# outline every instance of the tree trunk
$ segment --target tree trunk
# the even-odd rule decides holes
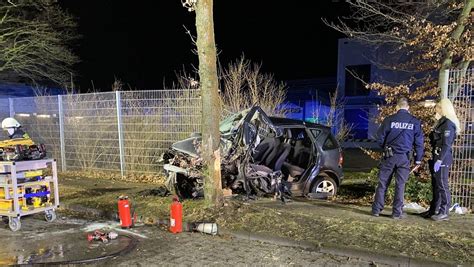
[[[219,123],[220,119],[220,108],[218,87],[217,66],[216,50],[214,34],[213,11],[213,0],[198,0],[196,6],[195,13],[196,11],[197,46],[199,62],[199,69],[200,85],[202,97],[202,155],[205,165],[205,187],[204,191],[206,200],[209,205],[219,205],[222,201],[222,195],[221,172],[219,147],[220,141]]]
[[[457,23],[455,28],[451,35],[451,39],[454,41],[459,41],[460,38],[465,29],[465,24],[466,26],[467,21],[470,17],[472,8],[474,7],[474,0],[464,0],[464,5],[463,9],[459,15],[457,19]],[[447,51],[441,63],[441,66],[439,71],[438,80],[438,86],[440,89],[441,97],[444,98],[447,96],[447,90],[446,86],[444,86],[449,78],[445,71],[452,67],[452,51]]]

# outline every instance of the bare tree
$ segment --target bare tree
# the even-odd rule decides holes
[[[227,68],[220,67],[221,88],[221,99],[223,111],[228,114],[238,112],[256,105],[261,107],[267,114],[272,115],[281,116],[285,113],[284,104],[287,89],[285,84],[276,81],[272,74],[261,73],[261,64],[254,64],[243,56],[241,58],[228,64]]]
[[[451,68],[458,68],[467,69],[473,58],[473,47],[471,10],[474,6],[474,0],[461,0],[415,1],[370,1],[356,0],[347,2],[352,8],[352,15],[346,18],[342,18],[337,22],[329,22],[324,20],[327,25],[340,32],[365,44],[369,44],[375,51],[381,51],[374,62],[378,67],[405,72],[418,77],[406,81],[406,85],[411,86],[418,82],[433,84],[431,81],[437,81],[438,88],[445,82],[444,70]]]
[[[374,90],[385,99],[386,105],[379,107],[378,123],[387,116],[394,113],[396,100],[401,96],[406,96],[412,103],[410,110],[413,114],[422,120],[423,129],[426,135],[430,130],[433,123],[434,108],[425,107],[421,102],[427,98],[439,97],[441,93],[440,88],[446,79],[444,70],[448,68],[459,68],[466,69],[472,61],[474,54],[472,32],[473,20],[468,18],[472,11],[474,0],[405,1],[369,1],[355,0],[346,2],[353,8],[351,15],[336,22],[325,21],[327,25],[368,46],[375,51],[376,57],[370,59],[378,68],[391,70],[406,74],[407,78],[394,85],[382,81],[368,84],[366,88]],[[366,151],[374,158],[381,156],[372,151]],[[427,179],[430,175],[426,170],[422,176]],[[429,155],[430,151],[426,152],[425,157]],[[426,144],[428,150],[430,146]]]
[[[338,97],[338,91],[337,87],[334,93],[330,95],[330,108],[329,112],[327,116],[327,121],[326,125],[337,131],[335,135],[337,140],[341,143],[347,139],[351,134],[353,128],[353,124],[348,123],[344,118],[344,112],[340,112],[344,110],[344,102],[343,98]]]
[[[219,65],[218,71],[220,94],[222,117],[227,116],[255,106],[260,106],[267,114],[275,116],[283,116],[286,112],[284,101],[286,97],[287,87],[285,83],[276,81],[272,74],[262,73],[260,64],[253,63],[243,56],[240,58],[231,62],[226,66]],[[196,73],[183,70],[176,72],[176,81],[172,84],[171,88],[178,89],[194,89],[199,88],[199,82]]]
[[[27,78],[33,82],[50,81],[60,85],[67,85],[72,76],[72,67],[78,60],[67,44],[77,37],[75,30],[76,24],[72,17],[62,10],[54,0],[43,0],[39,1],[33,0],[0,0],[0,72],[4,75],[13,73],[16,77]]]
[[[219,123],[220,119],[221,109],[219,97],[216,48],[214,33],[213,10],[213,0],[182,0],[182,4],[190,10],[196,12],[196,22],[197,38],[196,43],[199,61],[199,81],[202,98],[202,157],[204,161],[207,176],[206,177],[204,189],[205,193],[205,198],[208,203],[216,206],[221,204],[223,199],[221,179],[220,148],[219,150],[220,140]]]

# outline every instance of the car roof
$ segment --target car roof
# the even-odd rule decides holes
[[[314,128],[330,130],[330,127],[316,123],[306,122],[302,120],[291,119],[278,117],[270,117],[271,122],[275,125],[278,126],[304,126],[308,128]]]

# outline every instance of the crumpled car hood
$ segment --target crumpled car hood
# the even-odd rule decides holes
[[[220,122],[219,129],[221,134],[224,135],[232,132],[232,131],[235,127],[240,125],[242,120],[243,120],[250,110],[249,108],[238,113],[233,114],[227,117],[223,120]]]
[[[172,146],[173,149],[179,152],[187,154],[195,158],[199,157],[198,151],[197,153],[195,144],[201,141],[201,136],[195,136],[184,140],[176,142]]]
[[[243,120],[250,110],[249,108],[238,113],[233,114],[229,116],[220,122],[219,129],[222,137],[224,138],[229,135],[233,134],[242,124]],[[200,156],[196,150],[196,144],[201,142],[202,138],[200,133],[193,133],[191,137],[184,140],[179,141],[171,145],[172,149],[182,153],[187,154],[192,157],[197,158]]]

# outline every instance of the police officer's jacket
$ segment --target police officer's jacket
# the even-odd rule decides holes
[[[28,134],[23,131],[22,129],[18,128],[17,127],[13,134],[9,136],[12,139],[24,138],[26,139],[30,138]]]
[[[387,146],[391,147],[394,154],[409,154],[414,146],[415,149],[415,162],[421,162],[423,155],[423,145],[424,141],[423,134],[421,127],[421,123],[417,118],[412,115],[405,109],[400,109],[398,112],[384,119],[377,133],[377,143],[383,148]]]
[[[452,158],[447,156],[452,154],[452,145],[456,137],[456,125],[452,121],[445,117],[442,117],[437,123],[433,130],[430,134],[430,143],[436,156],[434,157],[438,160],[441,160],[443,163],[450,164],[452,160]]]

